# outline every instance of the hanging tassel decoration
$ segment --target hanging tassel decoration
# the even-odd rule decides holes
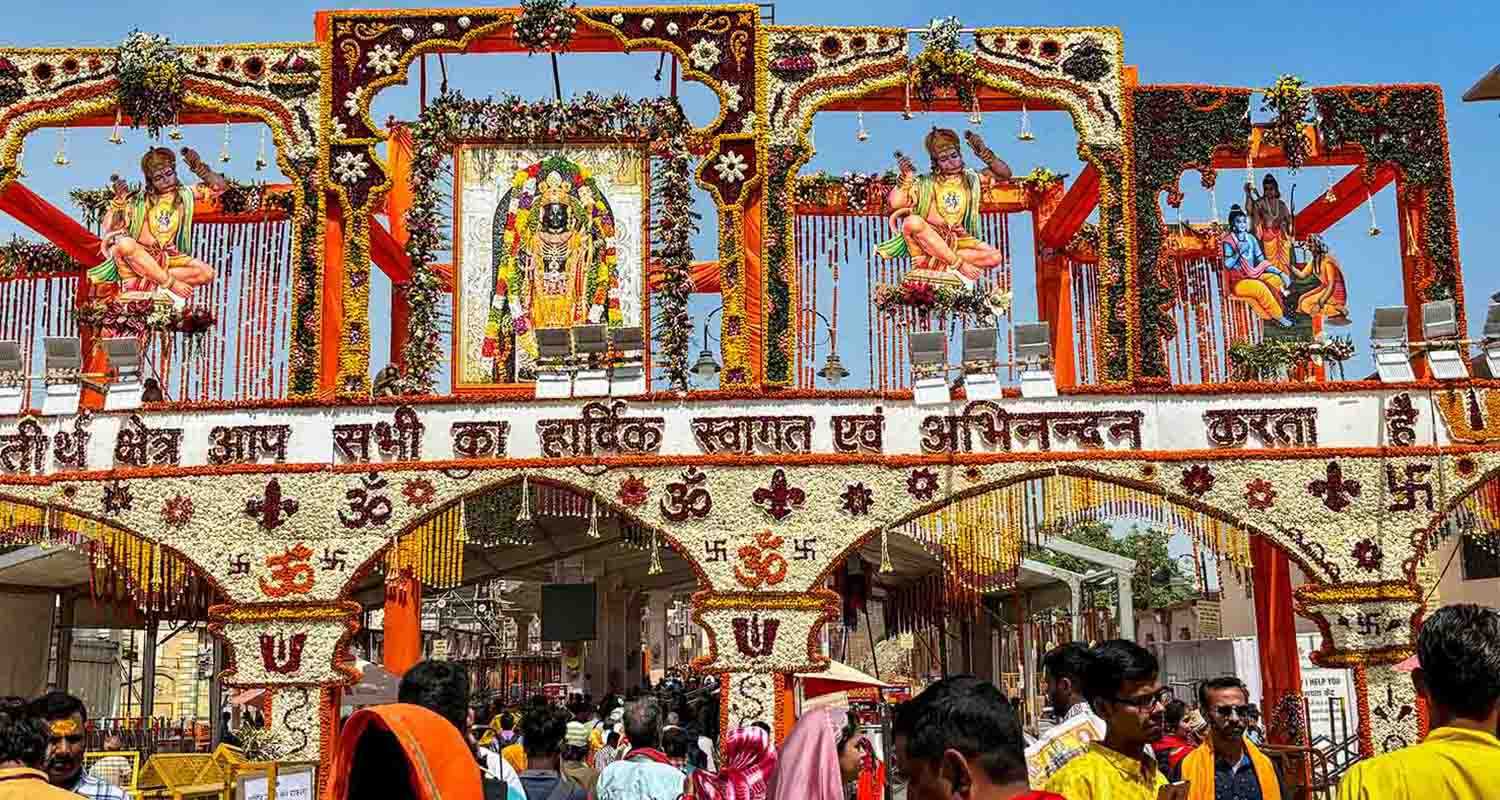
[[[868,141],[870,137],[864,123],[863,112],[859,111],[857,115],[858,128],[856,134],[856,141],[861,142]]]
[[[26,178],[28,175],[24,167],[25,155],[25,146],[23,141],[17,153],[16,162],[17,178]]]
[[[880,573],[885,574],[893,573],[894,569],[890,556],[889,549],[889,526],[883,526],[881,532],[881,561],[879,569]]]
[[[530,501],[529,481],[527,476],[523,475],[520,492],[521,496],[520,501],[520,508],[516,518],[516,522],[530,522],[532,518],[531,512]]]
[[[1332,179],[1332,167],[1325,167],[1324,174],[1325,191],[1324,196],[1325,201],[1329,203],[1333,203],[1337,201],[1337,194],[1334,189],[1334,185]]]
[[[905,85],[904,102],[902,117],[905,120],[913,120],[911,100],[911,80],[908,80]]]
[[[597,498],[590,497],[590,522],[587,531],[587,535],[591,538],[598,539],[601,535],[599,527],[599,518],[597,506]]]
[[[266,137],[267,129],[263,125],[260,130],[258,152],[254,167],[255,171],[264,171],[268,166],[268,161],[266,155]]]
[[[1407,213],[1406,224],[1406,242],[1405,255],[1412,257],[1419,255],[1417,247],[1417,214],[1416,209],[1409,209]]]
[[[1367,205],[1370,213],[1371,221],[1371,225],[1368,231],[1368,235],[1372,238],[1379,237],[1382,232],[1378,224],[1375,208],[1373,204],[1373,196],[1367,189]]]
[[[230,144],[231,128],[230,123],[226,120],[224,124],[224,131],[223,140],[218,159],[221,163],[227,163],[231,162]]]
[[[67,127],[59,129],[59,140],[58,149],[54,158],[54,163],[58,166],[67,166],[70,162],[66,155],[67,133]]]
[[[181,141],[183,138],[183,133],[180,127],[179,117],[174,114],[174,119],[173,124],[168,134],[168,138],[173,141]]]
[[[1216,184],[1209,186],[1210,193],[1211,209],[1211,224],[1218,227],[1221,223],[1217,202],[1216,191]]]
[[[983,121],[978,93],[976,90],[972,106],[968,119],[968,124],[976,126],[981,125]]]
[[[651,547],[651,557],[648,575],[660,575],[663,571],[659,549],[659,534],[653,529],[651,534],[652,538]]]
[[[1021,108],[1020,122],[1019,131],[1017,137],[1019,141],[1025,142],[1034,141],[1036,137],[1033,133],[1029,121],[1029,114],[1024,99]]]
[[[117,145],[123,144],[124,140],[123,136],[121,132],[122,116],[121,110],[117,108],[116,116],[111,134],[108,140],[111,143]]]

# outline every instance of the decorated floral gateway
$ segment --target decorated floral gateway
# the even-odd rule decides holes
[[[354,680],[350,646],[369,610],[384,609],[386,641],[414,642],[421,597],[517,571],[536,582],[538,537],[551,531],[579,555],[607,553],[621,588],[682,579],[678,639],[702,629],[707,646],[687,668],[719,679],[724,723],[792,723],[791,676],[827,666],[820,637],[841,618],[851,559],[862,558],[890,601],[893,631],[982,618],[984,597],[1016,585],[1023,558],[1068,523],[1133,517],[1183,533],[1224,568],[1246,572],[1267,608],[1318,624],[1317,665],[1353,670],[1364,756],[1416,742],[1428,723],[1399,664],[1436,598],[1436,555],[1462,538],[1489,540],[1500,519],[1500,385],[1487,378],[1433,378],[1434,354],[1417,351],[1412,376],[1345,381],[1364,323],[1329,228],[1352,213],[1373,238],[1389,226],[1407,294],[1405,337],[1425,341],[1420,303],[1452,303],[1456,339],[1464,329],[1464,296],[1441,93],[1427,85],[1305,87],[1295,76],[1268,76],[1268,88],[1139,85],[1118,29],[978,26],[947,18],[919,26],[771,26],[753,4],[610,7],[527,0],[518,7],[319,12],[307,42],[194,45],[139,31],[114,48],[0,47],[0,209],[38,233],[0,247],[0,340],[21,342],[20,369],[0,369],[0,396],[27,400],[0,421],[0,535],[6,543],[83,551],[97,597],[157,614],[206,620],[229,649],[225,685],[270,688],[268,754],[329,763],[341,689]],[[370,115],[378,93],[419,73],[420,57],[504,52],[488,63],[543,65],[556,53],[657,51],[718,99],[717,111],[698,127],[674,97],[431,94],[424,106],[384,125]],[[538,401],[537,329],[641,330],[647,391]],[[901,142],[849,174],[817,172],[814,120],[821,111],[869,115],[904,118]],[[966,381],[945,403],[914,398],[908,333],[1000,330],[993,358],[946,357]],[[1058,397],[978,391],[977,372],[1010,376],[1012,322],[1022,306],[1035,307]],[[116,174],[80,175],[72,214],[26,189],[28,164],[119,141]],[[1081,167],[1070,176],[1024,162],[1031,114],[1061,111],[1072,121]],[[104,358],[106,338],[135,340],[161,393],[122,411],[101,407],[121,365]],[[213,160],[180,143],[183,129],[254,122],[266,129],[254,160]],[[1016,296],[1012,225],[1031,225],[1037,302]],[[829,356],[829,342],[859,341],[863,389],[827,390],[850,371]],[[83,365],[52,365],[41,356],[48,338],[78,339]],[[1397,219],[1364,221],[1374,192],[1395,183]],[[581,681],[579,648],[548,652],[534,657]],[[83,408],[45,415],[44,395],[77,386]],[[1195,183],[1212,213],[1195,223],[1179,211]],[[1296,564],[1307,583],[1280,591],[1265,577]],[[1296,708],[1298,687],[1267,686],[1272,708]],[[510,617],[493,632],[513,650],[526,623]],[[1294,196],[1289,171],[1316,176],[1321,192]],[[373,334],[372,309],[390,309],[389,341]],[[692,294],[718,295],[712,313],[690,312]],[[717,232],[709,253],[692,249],[698,226]],[[698,220],[694,190],[707,192],[715,220]],[[372,299],[375,268],[396,290]]]

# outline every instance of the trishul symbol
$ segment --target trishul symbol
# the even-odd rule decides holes
[[[773,652],[780,621],[774,618],[762,622],[758,613],[749,618],[734,618],[733,623],[737,648],[740,653],[748,657],[761,657],[768,656]]]
[[[245,515],[259,520],[260,527],[269,531],[277,528],[298,511],[298,503],[294,498],[283,498],[278,479],[272,478],[267,484],[263,497],[249,499],[246,504]]]
[[[312,590],[315,580],[314,569],[307,563],[315,553],[300,542],[281,555],[268,557],[264,563],[270,570],[270,576],[273,582],[269,584],[263,576],[260,580],[260,588],[267,597],[278,598],[293,594],[306,594]]]
[[[300,668],[303,652],[307,637],[306,633],[299,633],[291,636],[289,644],[285,635],[260,634],[259,640],[263,664],[268,672],[287,675],[297,672]]]
[[[778,552],[784,540],[767,530],[756,535],[755,544],[742,546],[737,551],[741,564],[735,568],[735,576],[740,583],[748,588],[757,589],[763,585],[778,585],[786,576],[788,566],[786,559]]]

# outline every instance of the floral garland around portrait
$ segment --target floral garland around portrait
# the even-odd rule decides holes
[[[586,94],[566,102],[530,101],[511,95],[473,100],[455,92],[435,97],[413,125],[412,206],[407,217],[412,278],[405,288],[410,310],[410,334],[403,354],[406,367],[400,387],[404,394],[429,394],[442,359],[441,332],[449,324],[445,280],[433,266],[439,251],[448,249],[443,175],[449,167],[455,145],[464,141],[497,140],[532,143],[622,141],[647,143],[659,165],[654,186],[653,248],[648,269],[660,271],[661,324],[675,326],[660,347],[669,382],[680,388],[686,387],[689,338],[686,306],[691,287],[691,237],[698,221],[691,204],[691,160],[687,140],[690,126],[675,98],[634,99]]]
[[[1165,343],[1177,334],[1172,312],[1176,301],[1166,262],[1167,230],[1158,198],[1165,190],[1170,205],[1180,205],[1183,198],[1177,184],[1186,170],[1197,169],[1204,173],[1205,186],[1213,186],[1212,158],[1218,149],[1244,153],[1250,133],[1249,106],[1251,90],[1201,86],[1154,86],[1131,89],[1128,99],[1133,111],[1135,245],[1137,252],[1140,336],[1137,340],[1139,376],[1148,380],[1163,380],[1169,377]]]

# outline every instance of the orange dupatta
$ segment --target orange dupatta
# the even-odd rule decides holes
[[[462,736],[448,719],[420,706],[398,703],[365,708],[355,712],[345,724],[340,735],[327,800],[346,800],[350,787],[350,774],[361,737],[371,730],[387,731],[394,735],[408,761],[408,776],[414,793],[421,800],[482,800],[483,794],[479,766]]]
[[[1208,739],[1182,761],[1182,778],[1190,783],[1188,800],[1215,800],[1215,758],[1212,748],[1212,740]],[[1266,756],[1249,740],[1245,739],[1243,743],[1260,787],[1263,800],[1277,800],[1281,795],[1274,767]]]

